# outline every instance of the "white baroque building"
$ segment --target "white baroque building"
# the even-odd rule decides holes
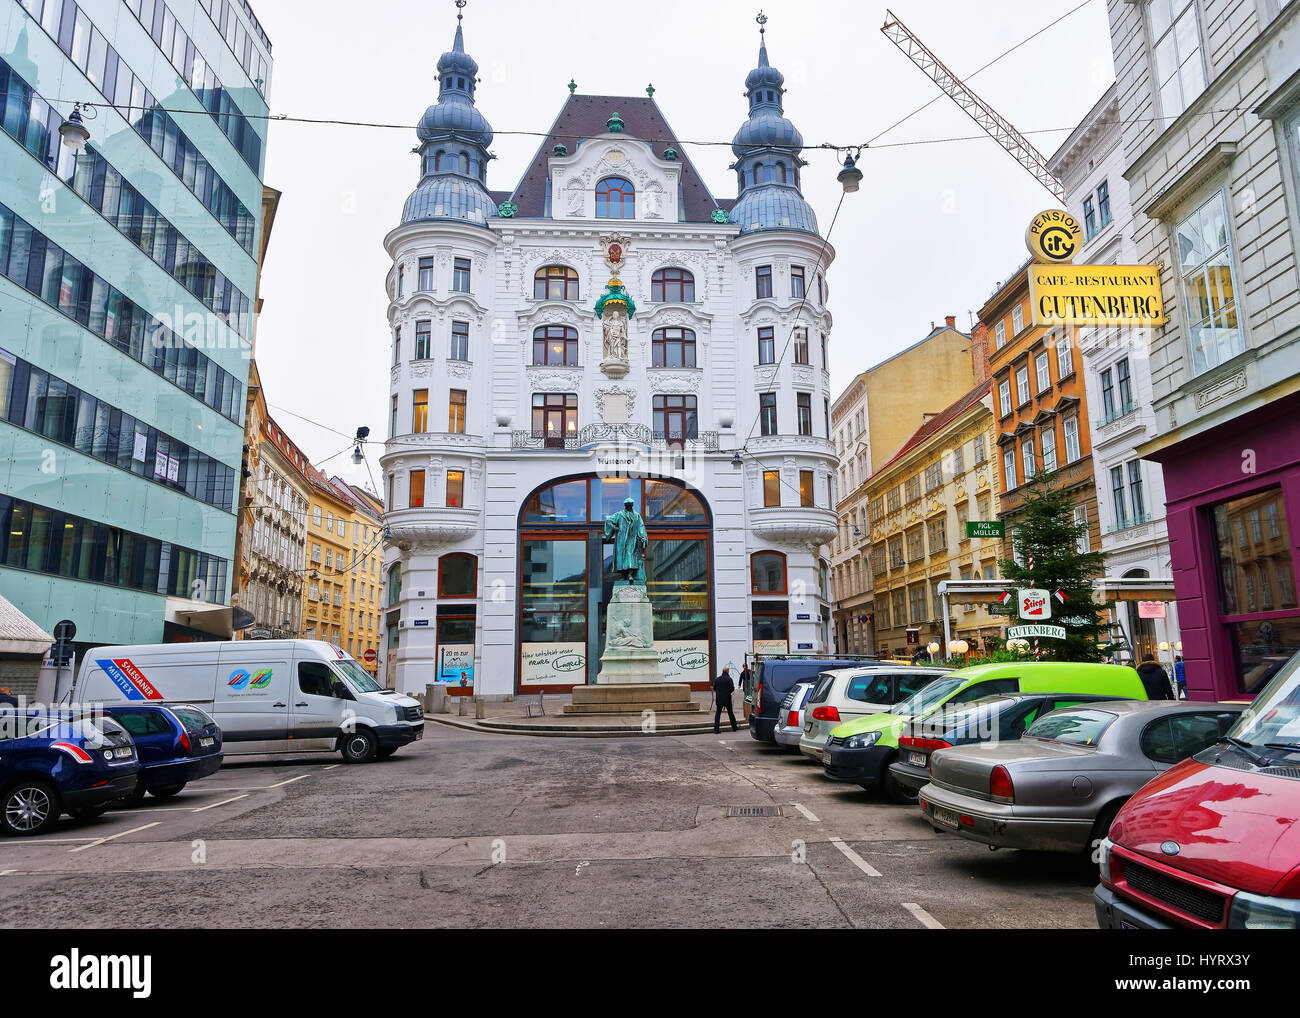
[[[421,179],[385,244],[394,264],[386,280],[392,336],[391,419],[384,456],[388,646],[400,690],[442,680],[493,697],[595,682],[604,635],[604,609],[611,587],[601,521],[631,496],[650,534],[645,579],[655,610],[655,640],[665,677],[703,685],[726,664],[738,671],[748,653],[832,650],[828,547],[837,530],[827,354],[831,325],[824,274],[833,257],[800,190],[802,138],[783,113],[783,75],[769,64],[764,44],[746,83],[750,114],[735,137],[737,199],[715,199],[674,136],[653,97],[580,96],[573,85],[549,133],[511,192],[486,189],[492,129],[475,105],[478,77],[458,24],[453,49],[438,60],[439,98],[418,123]],[[604,302],[632,312],[619,331],[595,311]]]
[[[1172,577],[1171,549],[1165,516],[1166,499],[1162,467],[1158,462],[1143,459],[1137,449],[1155,436],[1157,428],[1152,379],[1151,336],[1143,330],[1099,328],[1076,330],[1075,356],[1081,358],[1090,419],[1090,437],[1106,576],[1127,579]],[[1066,208],[1084,225],[1085,242],[1075,262],[1094,265],[1139,264],[1128,181],[1117,84],[1112,84],[1049,161],[1052,170],[1067,188]],[[1164,618],[1146,618],[1137,601],[1118,602],[1118,622],[1135,664],[1150,657],[1170,664],[1173,654],[1159,651],[1161,644],[1175,647],[1180,639],[1175,601],[1153,603],[1154,610],[1166,613]]]

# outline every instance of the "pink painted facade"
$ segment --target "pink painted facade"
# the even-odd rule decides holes
[[[1204,700],[1242,698],[1258,691],[1256,682],[1275,662],[1294,652],[1292,635],[1300,631],[1300,611],[1296,607],[1294,564],[1300,557],[1296,544],[1300,526],[1300,395],[1293,395],[1240,415],[1215,428],[1148,456],[1163,465],[1167,497],[1167,518],[1189,696]],[[1237,591],[1224,593],[1213,508],[1228,501],[1249,506],[1254,498],[1267,510],[1261,523],[1259,512],[1250,512],[1257,540],[1271,531],[1276,537],[1269,554],[1232,552],[1252,570],[1263,564],[1272,585],[1267,599],[1257,598],[1253,582],[1248,602],[1237,570],[1227,585]],[[1250,543],[1248,523],[1241,518],[1234,520],[1241,529],[1243,549]]]

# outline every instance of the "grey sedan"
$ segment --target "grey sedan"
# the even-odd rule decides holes
[[[788,748],[798,748],[800,740],[804,732],[804,724],[803,711],[816,682],[802,682],[794,685],[781,703],[774,732],[775,742]]]
[[[932,781],[919,791],[920,806],[933,827],[989,846],[1082,853],[1104,837],[1120,808],[1140,787],[1176,763],[1221,740],[1243,710],[1244,705],[1167,701],[1125,701],[1057,710],[1038,719],[1017,741],[947,748],[933,754]]]

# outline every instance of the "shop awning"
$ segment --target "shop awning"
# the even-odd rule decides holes
[[[166,601],[165,620],[175,623],[227,640],[233,639],[236,608],[195,600],[170,597]]]

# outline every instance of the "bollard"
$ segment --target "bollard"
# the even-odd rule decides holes
[[[430,684],[428,687],[429,691],[430,711],[431,714],[443,714],[447,713],[447,687],[442,684]]]
[[[484,719],[486,716],[486,703],[477,697],[474,697],[475,707],[475,715],[476,719]]]
[[[458,710],[459,716],[463,717],[467,715],[469,698],[467,697],[457,697],[459,703]]]

